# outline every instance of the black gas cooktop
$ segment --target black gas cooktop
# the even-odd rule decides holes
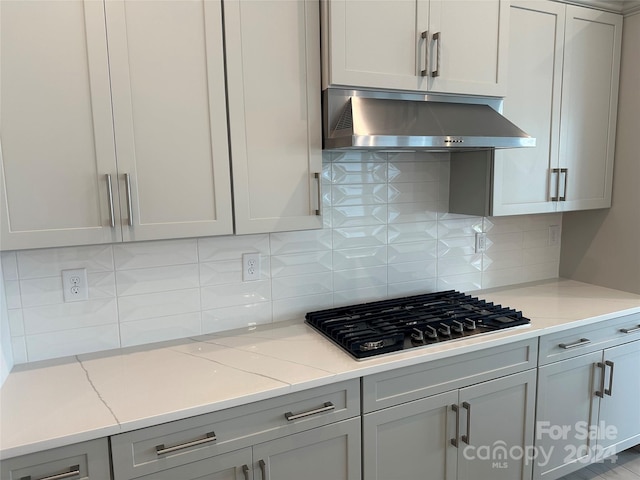
[[[445,291],[354,305],[306,313],[306,322],[336,343],[357,359],[365,359],[373,356],[450,341],[529,324],[530,320],[519,311],[491,303],[454,290]]]

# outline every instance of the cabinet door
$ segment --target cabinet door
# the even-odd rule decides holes
[[[459,391],[461,434],[461,443],[458,455],[458,479],[463,480],[485,479],[500,480],[522,480],[532,478],[532,465],[523,454],[530,450],[534,442],[534,427],[536,371],[530,370],[462,389]]]
[[[551,196],[557,196],[556,185],[558,174],[551,175],[551,169],[557,167],[560,123],[560,92],[562,84],[562,67],[565,17],[565,5],[552,2],[513,1],[510,12],[509,49],[506,98],[504,102],[503,113],[506,117],[536,139],[536,148],[495,150],[494,163],[493,215],[509,215],[554,212],[557,203],[551,201]]]
[[[426,68],[426,54],[429,40],[421,38],[421,33],[428,30],[429,0],[331,0],[324,2],[323,37],[327,42],[324,59],[327,76],[325,88],[329,85],[336,85],[409,90],[426,90],[428,77],[420,75],[421,70]]]
[[[622,16],[576,6],[567,5],[566,33],[562,95],[562,114],[560,142],[560,166],[569,169],[561,181],[566,187],[563,195],[567,199],[559,205],[562,211],[611,207],[611,197],[620,61],[622,24]]]
[[[361,480],[361,423],[359,417],[281,438],[255,446],[253,451],[254,467],[254,479],[259,480]]]
[[[319,200],[321,162],[320,60],[319,37],[319,6],[317,0],[242,0],[229,0],[224,2],[229,114],[236,234],[322,228]]]
[[[601,370],[596,366],[602,359],[602,350],[592,353],[539,367],[536,415],[536,448],[540,453],[534,464],[534,479],[558,478],[581,468],[591,461],[591,454],[595,447],[595,442],[587,433],[590,428],[597,423],[600,400],[596,394],[601,382]]]
[[[122,218],[124,224],[123,237],[125,241],[200,236],[232,233],[232,219],[223,60],[221,3],[215,0],[143,2],[132,0],[115,0],[106,2],[110,63]]]
[[[457,450],[449,440],[455,438],[455,413],[451,410],[451,406],[458,403],[458,394],[457,390],[418,400],[364,415],[363,420],[363,472],[365,480],[413,480],[427,478],[426,471],[430,480],[456,480]]]
[[[235,451],[177,467],[166,469],[147,476],[139,477],[139,480],[254,480],[254,473],[250,468],[252,457],[252,453],[250,448]],[[121,480],[116,477],[115,480]]]
[[[506,92],[506,69],[508,45],[509,15],[509,0],[431,0],[429,18],[429,34],[430,50],[428,71],[438,71],[437,76],[431,76],[428,90],[434,92],[459,93],[479,95],[504,96]],[[433,34],[439,34],[439,39],[434,39]]]
[[[106,175],[111,175],[113,184],[112,196],[117,197],[116,173],[103,4],[95,1],[0,1],[0,41],[2,45],[2,57],[0,107],[0,245],[3,250],[79,244],[109,243],[120,239],[118,214],[115,208],[113,222],[116,228],[111,227],[109,192]]]
[[[604,350],[605,365],[607,365],[607,384],[604,396],[600,403],[598,446],[597,454],[619,452],[640,442],[640,340]]]

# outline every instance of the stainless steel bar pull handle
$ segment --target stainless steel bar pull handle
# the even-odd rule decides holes
[[[555,196],[551,196],[550,199],[553,203],[559,201],[560,178],[560,174],[559,169],[553,167],[550,172],[553,177],[554,174],[556,179],[555,186]]]
[[[312,410],[295,414],[288,412],[284,414],[287,421],[291,421],[310,416],[330,411],[335,409],[335,405],[331,402],[325,402],[323,406],[317,409]]]
[[[559,197],[558,201],[566,201],[567,187],[568,168],[560,168],[559,171],[559,179],[560,175],[564,175],[564,187],[562,196],[559,196]],[[559,191],[558,194],[559,195]]]
[[[106,174],[107,189],[109,205],[109,211],[110,227],[115,228],[114,206],[113,199],[113,195],[111,175],[110,174]]]
[[[69,472],[62,473],[40,478],[36,480],[59,480],[68,479],[80,475],[80,469],[79,465],[69,466]],[[32,478],[29,474],[28,476],[23,477],[19,480],[32,480]]]
[[[129,174],[125,174],[126,192],[127,200],[128,222],[128,226],[133,226],[133,214],[132,207],[131,184],[131,180]]]
[[[640,325],[636,326],[638,327],[626,328],[624,328],[620,329],[620,332],[627,334],[637,333],[640,332]]]
[[[321,182],[321,174],[317,172],[313,174],[315,179],[316,179],[317,183],[317,208],[314,212],[315,215],[319,216],[321,215],[322,203]]]
[[[424,31],[422,32],[421,33],[421,39],[425,40],[425,62],[424,69],[420,70],[420,76],[425,77],[429,76],[428,65],[429,61],[429,57],[428,38],[429,38],[428,31]]]
[[[467,402],[462,402],[462,407],[467,410],[466,431],[466,435],[462,435],[460,439],[468,445],[469,445],[470,439],[470,421],[471,411],[470,404]]]
[[[258,463],[262,474],[262,480],[268,480],[266,464],[264,460],[260,459]]]
[[[156,449],[156,453],[158,456],[170,453],[184,449],[216,441],[217,439],[215,432],[210,432],[206,434],[205,438],[200,439],[170,447],[165,447],[163,443],[155,447]]]
[[[590,339],[585,338],[581,338],[581,339],[575,342],[570,344],[561,343],[560,342],[559,347],[563,349],[570,349],[579,347],[587,345],[591,343]]]
[[[612,396],[612,389],[614,373],[614,362],[610,361],[606,360],[608,361],[605,361],[605,372],[606,370],[606,366],[609,366],[611,369],[609,380],[609,387],[608,389],[604,389],[604,394],[609,395],[607,396]]]
[[[459,439],[460,429],[460,424],[459,419],[460,421],[460,415],[459,408],[457,404],[452,404],[451,407],[454,412],[455,412],[456,416],[456,427],[455,438],[451,439],[451,443],[454,447],[458,448],[459,444],[458,439]]]
[[[242,465],[242,471],[244,475],[245,479],[245,480],[249,480],[249,469],[248,465],[244,464],[246,465]]]
[[[441,32],[435,32],[432,37],[436,45],[436,69],[431,72],[431,77],[436,77],[440,76],[440,70],[441,48],[441,43],[442,39],[441,36]]]
[[[596,391],[595,395],[603,399],[604,395],[605,378],[606,374],[606,367],[604,363],[598,362],[597,361],[596,366],[601,369],[601,371],[600,390]]]

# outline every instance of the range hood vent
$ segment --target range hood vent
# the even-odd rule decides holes
[[[329,89],[324,92],[324,150],[454,151],[482,150],[500,148],[535,147],[535,140],[504,117],[499,112],[503,99],[475,97],[462,97],[407,94],[384,92]]]

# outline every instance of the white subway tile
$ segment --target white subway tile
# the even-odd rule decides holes
[[[272,279],[272,294],[274,300],[286,298],[303,296],[324,293],[330,293],[332,290],[332,275],[330,271],[323,273],[317,273],[306,275],[280,277]]]
[[[388,209],[388,224],[411,223],[433,221],[437,219],[438,211],[438,206],[437,202],[428,202],[424,203],[399,203],[389,204]]]
[[[56,277],[47,277],[20,281],[20,287],[22,303],[23,308],[64,303],[62,276]],[[115,276],[113,272],[101,272],[88,274],[87,278],[88,284],[88,294],[90,299],[115,297]]]
[[[225,261],[200,263],[200,286],[230,284],[242,282],[242,261],[240,257],[239,259]],[[268,280],[270,273],[270,258],[265,255],[260,255],[260,274],[261,280]]]
[[[334,306],[338,307],[342,306],[346,306],[354,304],[379,300],[383,299],[387,297],[387,285],[382,286],[378,286],[354,289],[352,290],[338,291],[334,293]]]
[[[496,270],[488,270],[482,273],[482,289],[491,288],[504,286],[523,282],[523,266],[508,268]]]
[[[524,243],[522,232],[504,233],[492,233],[487,234],[487,240],[491,241],[491,246],[486,250],[503,252],[506,251],[522,250]]]
[[[336,206],[366,205],[387,204],[388,192],[387,184],[354,184],[352,185],[336,185],[331,187],[331,205]]]
[[[198,248],[199,262],[206,262],[240,259],[243,253],[252,253],[256,252],[265,255],[270,255],[269,240],[269,234],[259,234],[257,235],[224,236],[200,238],[197,240]]]
[[[421,242],[389,245],[388,250],[388,263],[390,264],[411,262],[420,261],[428,261],[437,258],[437,241],[432,240]]]
[[[453,289],[464,293],[473,291],[481,288],[482,274],[479,272],[473,273],[458,275],[446,276],[438,277],[437,290],[440,291]]]
[[[525,231],[523,235],[524,235],[524,239],[523,246],[526,249],[534,248],[547,247],[549,242],[549,234],[548,227],[542,229]]]
[[[333,270],[341,270],[352,269],[371,266],[384,265],[387,263],[387,246],[375,246],[371,247],[358,248],[333,251]]]
[[[560,246],[546,246],[546,247],[523,249],[523,261],[524,265],[531,265],[549,263],[554,262],[559,264],[560,252]]]
[[[387,162],[387,153],[375,151],[345,151],[343,152],[332,152],[330,156],[332,162],[355,162],[359,163],[366,162]]]
[[[305,317],[306,313],[331,308],[333,307],[333,293],[327,293],[323,294],[303,296],[278,300],[274,300],[273,305],[273,322],[288,320],[293,320],[297,319],[303,321]]]
[[[102,325],[93,327],[77,328],[68,330],[35,335],[27,335],[26,340],[29,362],[100,351],[120,347],[119,329],[117,324],[113,325]]]
[[[404,282],[398,283],[390,283],[388,286],[388,298],[396,298],[406,296],[422,294],[433,292],[437,290],[437,278],[430,278],[428,279],[424,279],[417,281]]]
[[[198,259],[197,244],[196,239],[182,239],[178,240],[171,240],[147,242],[133,242],[113,246],[114,259],[116,270],[134,269],[197,263]]]
[[[485,271],[492,271],[506,269],[512,269],[516,267],[522,267],[523,263],[523,252],[518,250],[510,250],[512,251],[494,252],[485,253],[483,260],[484,268]],[[484,283],[482,287],[485,287]]]
[[[201,313],[199,312],[186,313],[145,319],[123,323],[120,326],[120,332],[122,347],[145,344],[200,335],[202,333],[201,326]]]
[[[450,153],[444,152],[419,152],[404,152],[388,153],[388,159],[390,163],[401,162],[408,162],[423,163],[427,162],[434,163],[439,163],[444,161],[448,161]]]
[[[345,227],[350,227],[372,225],[381,225],[386,224],[387,214],[387,206],[356,205],[350,206],[332,207],[332,224],[334,228]]]
[[[333,276],[334,291],[337,292],[347,290],[358,289],[377,286],[386,286],[387,282],[387,270],[386,266],[375,266],[350,270],[334,271]]]
[[[385,245],[387,237],[387,227],[383,225],[377,226],[368,226],[341,228],[333,229],[333,249],[342,249],[363,247]]]
[[[368,163],[364,162],[352,163],[336,163],[334,162],[332,166],[332,184],[352,184],[375,183],[386,183],[387,179],[387,165],[384,163]]]
[[[429,182],[425,183],[397,183],[389,186],[389,203],[397,204],[408,203],[418,203],[435,204],[439,199],[439,183],[435,182]]]
[[[482,254],[472,254],[474,255],[469,255],[453,257],[442,257],[438,259],[438,276],[452,276],[465,274],[469,274],[481,271],[482,267]]]
[[[116,286],[118,296],[143,294],[150,293],[183,289],[194,288],[199,286],[199,271],[197,264],[147,268],[146,269],[126,270],[116,272]]]
[[[543,280],[547,279],[558,278],[559,270],[559,264],[556,260],[551,262],[525,265],[523,268],[523,274],[522,281],[525,282]]]
[[[165,316],[172,316],[200,311],[200,291],[198,288],[190,289],[148,294],[122,297],[118,299],[118,311],[120,323]]]
[[[21,280],[53,276],[58,276],[62,270],[81,268],[86,268],[88,273],[110,271],[114,270],[112,245],[99,245],[97,246],[84,246],[21,251],[17,253],[19,275]]]
[[[12,337],[25,336],[23,313],[22,309],[17,309],[13,310],[8,310],[8,318],[10,334]]]
[[[438,162],[421,161],[413,162],[397,162],[397,158],[389,164],[389,173],[388,175],[390,183],[403,183],[407,182],[411,183],[416,182],[422,183],[427,182],[440,182],[440,177],[441,167]]]
[[[506,216],[504,217],[493,217],[485,218],[485,231],[491,233],[491,235],[504,234],[522,232],[524,229],[524,220],[523,216]]]
[[[390,244],[397,243],[403,243],[427,241],[432,240],[437,238],[437,221],[429,221],[427,222],[420,222],[401,224],[393,224],[388,226],[388,239]]]
[[[425,261],[406,263],[394,264],[388,266],[388,284],[400,283],[410,281],[416,281],[428,279],[435,279],[437,270],[437,261],[433,260],[434,261]]]
[[[26,336],[19,336],[17,337],[13,337],[11,340],[13,359],[15,365],[20,364],[27,363],[29,360],[27,353],[26,344]]]
[[[271,256],[271,274],[272,278],[296,275],[329,272],[332,270],[332,251],[320,251],[316,252],[308,252],[286,255]]]
[[[211,309],[267,302],[271,300],[271,282],[260,280],[236,284],[201,287],[201,305],[203,310],[211,310]]]
[[[290,254],[308,252],[330,250],[332,246],[331,234],[331,230],[327,229],[315,230],[274,233],[270,234],[271,248],[271,254],[275,255]]]
[[[551,225],[562,225],[562,213],[548,213],[550,214],[526,215],[522,216],[523,226],[523,230],[527,231],[530,230],[547,229]]]
[[[233,329],[251,327],[262,324],[272,323],[272,316],[271,303],[267,302],[263,302],[255,304],[249,304],[203,311],[202,316],[202,325],[203,333],[213,333]]]
[[[77,328],[118,323],[118,316],[116,298],[110,299],[99,299],[82,302],[76,302],[28,308],[23,309],[24,328],[27,336],[58,331],[69,331]]]
[[[2,271],[2,278],[6,281],[14,280],[18,280],[18,274],[17,257],[16,252],[0,252],[0,263]]]
[[[22,307],[20,289],[20,285],[19,281],[4,281],[4,287],[6,299],[6,309],[17,309]]]
[[[459,237],[445,238],[438,241],[438,254],[439,258],[471,255],[475,253],[475,236],[467,236],[465,237]]]
[[[446,218],[438,221],[438,238],[441,239],[457,237],[471,236],[475,239],[475,233],[482,232],[483,223],[482,222],[482,217],[466,217],[464,218]]]

